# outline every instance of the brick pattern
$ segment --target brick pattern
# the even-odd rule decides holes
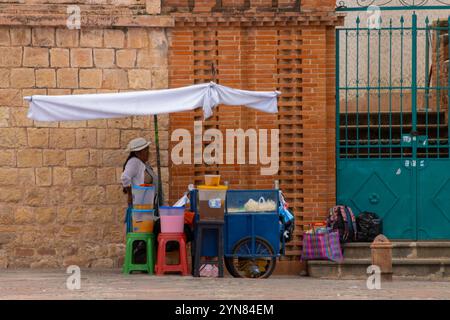
[[[28,104],[21,97],[35,94],[52,95],[94,93],[104,93],[167,87],[167,42],[164,30],[138,28],[69,30],[56,28],[1,27],[0,32],[0,243],[0,267],[58,267],[72,264],[95,267],[120,267],[124,254],[124,227],[123,223],[126,198],[121,191],[120,176],[126,155],[123,151],[129,140],[139,136],[153,139],[153,117],[133,117],[122,119],[62,122],[37,122],[27,118]],[[164,190],[168,194],[168,116],[160,116],[160,136]],[[156,166],[156,158],[151,156],[152,165]]]
[[[333,11],[336,5],[336,1],[332,0],[301,0],[301,9],[305,11]]]
[[[310,12],[314,11],[327,12],[333,12],[336,4],[334,0],[302,0],[304,1],[296,0],[195,0],[162,0],[162,12],[192,12],[199,13],[239,11],[252,11],[254,14],[255,11],[268,11],[285,12],[283,11],[297,12],[301,11]]]
[[[221,77],[217,73],[219,62],[219,52],[217,42],[218,31],[213,29],[211,30],[200,29],[193,32],[194,44],[194,48],[193,52],[194,58],[194,83],[202,83],[212,81],[220,82],[217,80]],[[195,185],[203,184],[203,178],[204,174],[217,174],[219,169],[217,164],[206,165],[202,164],[194,164],[193,181]],[[204,132],[209,129],[219,129],[219,125],[221,118],[219,111],[207,120],[202,122],[202,131]],[[194,121],[203,121],[203,113],[201,109],[197,109],[194,113]],[[208,141],[203,143],[203,149],[209,145]]]
[[[223,180],[229,181],[232,188],[272,188],[274,179],[279,179],[281,188],[285,191],[287,198],[297,217],[298,225],[294,241],[287,247],[287,260],[296,261],[301,253],[302,227],[306,221],[324,219],[328,208],[335,203],[334,136],[334,104],[334,28],[325,26],[306,26],[302,29],[286,26],[262,27],[258,26],[242,28],[237,25],[222,27],[213,24],[192,30],[186,30],[185,18],[180,18],[180,28],[175,28],[172,34],[172,44],[169,56],[169,79],[171,87],[206,82],[212,80],[211,63],[215,62],[217,69],[217,80],[220,84],[252,90],[272,90],[276,87],[283,92],[279,100],[279,114],[273,115],[260,113],[244,107],[236,108],[219,106],[214,118],[203,123],[204,128],[212,127],[218,128],[224,133],[226,128],[280,129],[280,169],[277,176],[260,176],[260,165],[196,165],[170,166],[171,186],[171,197],[174,201],[186,188],[189,183],[203,184],[203,173],[220,173]],[[201,111],[170,115],[170,131],[180,128],[191,130],[194,120],[201,120]]]
[[[224,9],[229,8],[233,9],[240,8],[245,8],[249,7],[250,3],[250,1],[248,0],[222,0],[222,8]]]
[[[303,141],[303,116],[302,93],[303,89],[302,74],[302,34],[300,29],[287,28],[277,29],[277,71],[278,89],[283,93],[279,100],[279,108],[278,121],[280,132],[280,170],[279,175],[280,185],[284,192],[291,207],[297,215],[297,221],[302,219],[304,214],[303,183],[303,160],[304,156]],[[301,232],[298,228],[295,234],[295,239],[289,245],[288,255],[299,255],[301,246]]]
[[[315,221],[323,219],[328,208],[334,205],[335,201],[335,111],[334,96],[335,88],[334,47],[334,29],[325,27],[319,28],[302,28],[302,108],[303,130],[303,201],[303,221]]]
[[[243,12],[237,16],[227,12],[222,15],[214,13],[216,16],[213,18],[206,14],[198,14],[180,13],[176,15],[175,23],[176,27],[194,28],[199,25],[212,27],[217,26],[224,28],[231,27],[280,27],[288,25],[292,27],[297,26],[326,26],[333,27],[342,24],[344,16],[342,13],[312,11],[307,13],[303,12],[291,12],[288,10],[280,12],[274,11],[260,11],[256,14],[250,10]]]

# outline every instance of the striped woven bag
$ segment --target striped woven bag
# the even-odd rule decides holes
[[[302,255],[301,260],[305,261],[308,260],[329,260],[337,262],[341,262],[343,258],[342,252],[339,239],[339,231],[331,231],[333,232],[315,233],[305,233],[303,236],[303,251]]]

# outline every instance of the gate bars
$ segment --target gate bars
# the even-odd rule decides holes
[[[336,153],[338,158],[448,158],[450,129],[448,125],[448,112],[450,105],[450,90],[448,36],[450,32],[450,16],[446,23],[438,22],[431,25],[428,16],[424,22],[424,27],[418,27],[417,15],[413,13],[410,27],[405,27],[405,20],[403,16],[399,19],[400,27],[395,27],[391,18],[388,27],[371,28],[361,26],[361,18],[356,18],[356,28],[336,28]],[[423,64],[423,75],[418,75],[419,61]],[[419,60],[418,49],[423,53],[423,60]],[[421,35],[426,35],[419,44],[418,40]],[[378,23],[380,27],[383,21],[380,16]]]

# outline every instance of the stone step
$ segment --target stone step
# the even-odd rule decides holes
[[[425,258],[423,259],[436,258],[450,258],[450,242],[444,241],[431,241],[411,242],[407,241],[403,242],[393,242],[393,259],[418,259]],[[344,257],[350,259],[370,259],[371,255],[370,243],[350,243],[344,245],[343,249]]]
[[[445,280],[450,281],[450,259],[417,259],[410,258],[406,259],[393,259],[393,278],[411,278],[429,280]],[[329,261],[308,261],[308,272],[309,276],[317,278],[334,279],[368,279],[367,269],[371,264],[371,259],[345,259],[342,263],[338,263]]]

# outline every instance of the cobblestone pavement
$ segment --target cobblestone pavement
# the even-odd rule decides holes
[[[185,299],[322,299],[450,299],[450,282],[396,280],[382,283],[380,290],[368,290],[364,280],[320,280],[307,277],[285,276],[276,276],[262,280],[225,278],[219,279],[184,277],[173,275],[159,277],[142,274],[123,275],[119,270],[81,270],[81,289],[72,291],[66,288],[67,275],[64,270],[0,270],[0,299],[168,299],[172,300]]]

